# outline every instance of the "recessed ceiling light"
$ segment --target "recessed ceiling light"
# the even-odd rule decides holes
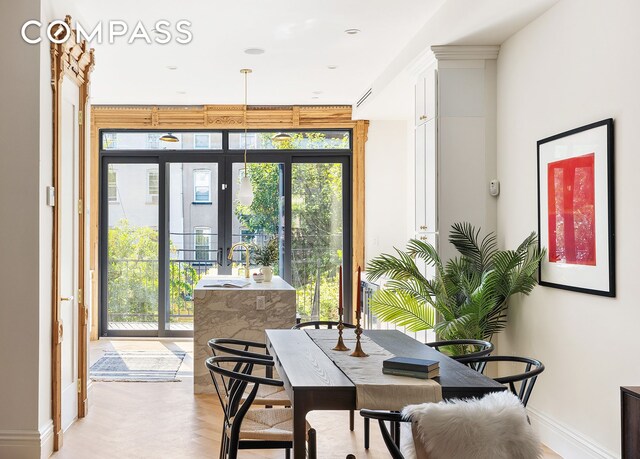
[[[312,96],[312,99],[318,99],[321,97],[317,96]]]
[[[260,48],[249,48],[244,50],[245,53],[251,55],[257,55],[264,54],[265,52],[265,50]]]
[[[319,90],[317,91],[313,91],[312,94],[318,95],[323,93],[323,91],[319,91]]]
[[[177,91],[177,93],[183,95],[187,93],[186,91]]]
[[[344,31],[346,34],[353,35],[357,34],[361,32],[361,30],[356,28],[349,28]]]
[[[331,70],[334,70],[338,68],[338,66],[336,65],[328,65],[327,68]]]
[[[174,65],[170,65],[166,67],[167,69],[172,70],[177,70],[178,67]]]

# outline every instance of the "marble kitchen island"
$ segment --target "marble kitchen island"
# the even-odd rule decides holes
[[[296,310],[296,290],[278,276],[274,276],[271,282],[259,283],[246,279],[251,283],[244,288],[206,287],[214,282],[240,278],[229,276],[203,277],[198,283],[194,292],[194,390],[196,394],[214,392],[212,381],[204,362],[212,355],[207,343],[210,338],[231,338],[261,342],[265,342],[265,329],[290,328],[295,324]]]

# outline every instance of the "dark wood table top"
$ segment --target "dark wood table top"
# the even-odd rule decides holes
[[[303,391],[307,390],[320,391],[355,391],[355,387],[350,380],[313,341],[304,330],[266,330],[268,350],[274,357],[280,375],[289,391]],[[482,396],[486,393],[505,390],[504,386],[464,365],[396,330],[365,330],[364,334],[390,352],[398,356],[437,360],[440,364],[440,376],[438,380],[442,387],[443,398],[465,398]]]

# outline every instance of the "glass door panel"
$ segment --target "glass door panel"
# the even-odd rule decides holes
[[[219,274],[221,255],[221,239],[219,235],[219,214],[218,210],[219,170],[217,163],[169,163],[168,211],[169,255],[168,296],[169,301],[166,319],[166,330],[193,330],[194,287],[203,276]]]
[[[106,321],[107,331],[158,331],[158,270],[159,266],[158,245],[159,168],[157,164],[110,163],[107,167],[107,188],[106,193],[107,211],[107,302]]]
[[[344,227],[343,214],[343,163],[296,163],[292,163],[291,208],[291,278],[293,287],[297,289],[297,308],[302,320],[337,320],[338,290],[338,268],[343,258]]]
[[[252,203],[248,206],[242,204],[237,196],[241,179],[245,176],[244,163],[232,163],[232,204],[231,227],[231,239],[229,247],[238,242],[244,242],[250,245],[262,247],[272,239],[276,237],[278,244],[279,260],[273,267],[273,274],[282,276],[284,268],[283,258],[284,246],[284,163],[249,163],[247,166],[254,196]],[[228,262],[231,268],[231,274],[238,276],[244,276],[245,252],[245,247],[237,247],[234,251],[232,262]],[[251,272],[257,272],[260,266],[254,266]]]

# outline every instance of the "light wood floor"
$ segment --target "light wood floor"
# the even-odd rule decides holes
[[[193,364],[191,341],[170,341],[160,340],[146,341],[102,340],[92,346],[91,361],[97,360],[103,351],[117,349],[181,349],[189,352],[180,373],[183,381],[173,383],[136,383],[94,382],[90,391],[90,411],[88,417],[78,421],[64,434],[64,444],[62,450],[52,456],[53,459],[103,459],[121,458],[142,459],[213,458],[217,457],[220,435],[221,413],[215,396],[194,396],[192,392],[192,379],[188,376]],[[321,458],[345,458],[350,452],[358,458],[389,458],[376,426],[372,423],[372,446],[367,452],[363,447],[362,420],[356,417],[356,432],[350,432],[348,428],[348,412],[314,412],[309,415],[309,421],[318,432],[318,451]],[[284,451],[242,451],[240,457],[253,458],[284,458]],[[545,448],[545,459],[555,459],[561,457]]]

